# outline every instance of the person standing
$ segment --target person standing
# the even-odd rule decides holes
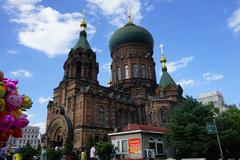
[[[6,159],[7,149],[8,151],[6,144],[4,143],[0,151],[0,160],[6,160]]]
[[[19,151],[15,151],[17,152],[13,155],[13,160],[22,160],[22,156]]]
[[[9,146],[6,157],[7,160],[12,160],[13,158],[13,157],[12,153],[13,155],[12,150]]]
[[[87,160],[86,149],[84,148],[82,148],[80,158],[80,160]]]
[[[43,146],[43,148],[41,152],[40,159],[41,160],[47,160],[47,153],[46,146]]]
[[[96,160],[96,153],[95,144],[90,150],[90,160]]]

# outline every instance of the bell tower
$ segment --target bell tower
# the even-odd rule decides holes
[[[109,45],[112,59],[111,69],[112,73],[112,87],[117,89],[121,89],[130,94],[133,99],[139,99],[135,102],[138,104],[144,104],[148,96],[154,93],[154,90],[157,84],[156,85],[155,63],[152,56],[153,54],[153,48],[154,44],[152,36],[145,28],[135,25],[132,21],[131,16],[129,11],[127,24],[116,31],[111,37]]]
[[[78,40],[74,48],[72,48],[64,65],[64,79],[73,79],[80,80],[91,83],[95,83],[98,84],[97,77],[99,70],[99,66],[97,62],[96,61],[96,54],[91,48],[88,42],[87,37],[86,29],[87,25],[85,18],[83,18],[80,25],[81,29],[80,35]]]

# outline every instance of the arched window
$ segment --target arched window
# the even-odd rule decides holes
[[[124,67],[124,77],[125,79],[129,79],[129,67],[130,66],[126,65]]]
[[[144,64],[141,65],[141,70],[142,78],[146,78],[146,68]]]
[[[149,79],[152,79],[152,68],[150,64],[148,67],[148,75]]]
[[[100,127],[104,127],[105,121],[104,116],[105,118],[105,111],[103,106],[100,106],[98,110],[98,126]]]
[[[133,78],[137,78],[138,76],[138,65],[137,64],[133,64]]]
[[[76,74],[77,72],[77,77],[81,77],[81,62],[77,62],[77,69]]]
[[[158,155],[164,154],[164,147],[162,138],[157,136],[151,136],[148,141],[149,145],[149,149],[154,149],[157,156]]]
[[[117,69],[117,80],[121,80],[121,70],[119,66]]]
[[[91,71],[92,73],[92,64],[89,64],[89,68],[88,73],[89,78],[93,77],[92,76]]]
[[[154,116],[155,118],[154,113],[155,115],[154,111],[150,111],[148,114],[149,122],[151,125],[156,126],[156,122]]]
[[[169,120],[168,115],[168,114],[166,110],[162,109],[160,109],[160,117],[162,125],[166,125],[164,124],[168,123],[168,118]]]

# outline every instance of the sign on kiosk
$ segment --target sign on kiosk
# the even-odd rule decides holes
[[[141,142],[140,138],[130,138],[132,139],[128,139],[128,152],[129,154],[134,153],[132,154],[137,153],[141,153]]]

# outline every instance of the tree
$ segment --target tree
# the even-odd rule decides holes
[[[37,152],[38,151],[33,148],[32,147],[28,141],[24,149],[23,150],[22,155],[23,159],[30,160],[32,160],[34,155],[38,154],[37,153]]]
[[[173,113],[172,118],[168,126],[169,130],[166,134],[166,138],[170,145],[175,149],[177,158],[188,157],[194,158],[199,157],[203,157],[207,158],[211,157],[215,159],[219,158],[219,154],[216,137],[215,135],[207,135],[206,122],[212,122],[214,113],[212,104],[205,106],[198,102],[197,100],[190,97],[185,98],[180,103],[175,106]]]
[[[41,146],[42,145],[38,144],[37,149],[37,154],[41,155],[39,154],[41,154]]]
[[[57,158],[55,157],[58,157],[57,153],[53,148],[49,148],[48,150],[47,148],[47,160],[56,160]]]
[[[72,135],[68,133],[67,138],[65,142],[64,151],[65,156],[66,154],[67,159],[71,159],[72,157],[73,151],[72,153],[73,148],[72,137]]]
[[[103,142],[97,142],[96,145],[97,154],[101,160],[110,160],[112,155],[113,153],[114,155],[114,147],[111,143]]]
[[[219,132],[221,142],[224,158],[233,158],[238,159],[240,158],[240,154],[239,150],[240,146],[240,111],[236,106],[232,105],[228,107],[228,109],[222,115],[217,117],[217,124]]]

